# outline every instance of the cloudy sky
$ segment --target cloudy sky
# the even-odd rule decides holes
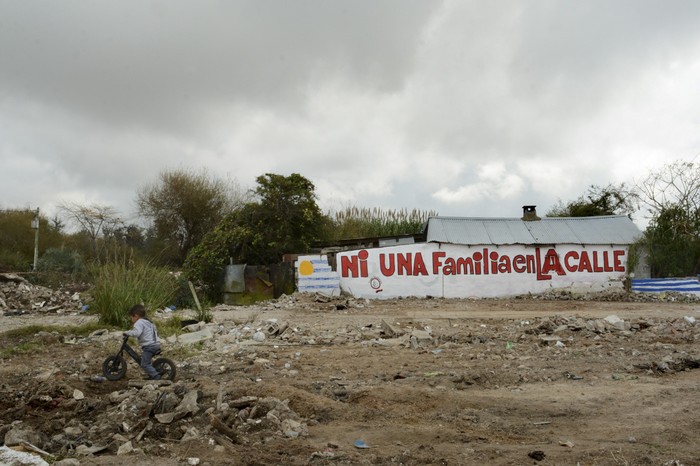
[[[61,201],[114,206],[126,219],[134,214],[137,190],[157,181],[160,172],[176,169],[202,169],[252,188],[258,175],[300,173],[314,182],[322,209],[340,210],[347,206],[436,210],[440,215],[518,217],[524,204],[536,204],[539,213],[584,194],[588,186],[635,182],[661,166],[677,160],[700,162],[700,2],[693,0],[539,0],[487,1],[388,0],[72,1],[0,0],[0,208],[41,208],[49,217]]]

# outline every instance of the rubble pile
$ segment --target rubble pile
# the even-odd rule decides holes
[[[623,314],[629,305],[617,306],[621,318],[609,312],[610,306],[591,306],[606,311],[577,315],[580,305],[554,305],[548,316],[522,318],[516,311],[504,317],[459,317],[461,311],[492,300],[450,300],[457,304],[449,313],[432,315],[443,299],[377,301],[309,294],[295,294],[245,307],[220,305],[212,308],[214,322],[194,322],[191,310],[165,308],[154,313],[156,323],[176,317],[189,322],[174,335],[162,338],[164,354],[176,362],[178,378],[174,382],[141,380],[140,368],[130,360],[126,379],[106,381],[100,372],[104,356],[113,354],[121,339],[121,331],[98,330],[85,337],[51,331],[8,336],[6,348],[31,342],[37,354],[3,352],[0,370],[0,445],[36,452],[45,458],[90,463],[90,457],[122,457],[111,464],[136,464],[157,457],[172,464],[198,464],[197,455],[208,457],[219,451],[222,459],[256,454],[253,464],[291,464],[289,457],[303,458],[294,464],[329,464],[346,454],[345,464],[361,464],[359,455],[370,453],[348,442],[343,433],[357,425],[356,441],[370,422],[378,431],[389,430],[389,422],[441,422],[467,430],[474,423],[482,437],[499,411],[452,409],[461,391],[505,388],[512,393],[555,390],[565,384],[598,385],[605,381],[634,382],[654,378],[666,383],[681,372],[700,369],[697,351],[700,327],[692,313],[700,312],[698,306],[684,306],[672,316],[665,313]],[[79,309],[79,298],[34,286],[22,279],[5,273],[0,280],[1,309],[7,317],[16,309],[25,309],[35,314]],[[425,464],[433,452],[418,448],[405,456],[403,464]],[[636,294],[634,299],[659,300],[686,299],[672,294]],[[312,441],[325,426],[338,437],[322,445]],[[626,294],[600,293],[581,298],[602,301],[620,299]],[[388,454],[374,458],[372,465],[393,463]],[[444,409],[429,411],[443,397],[449,400]],[[519,418],[513,428],[519,432],[524,425]],[[549,299],[550,294],[519,299]],[[550,304],[532,301],[537,310]],[[566,294],[556,293],[559,301],[567,301]],[[62,310],[46,311],[61,302]],[[380,447],[388,450],[395,442]]]
[[[350,296],[330,296],[320,293],[295,293],[291,295],[282,295],[276,299],[270,300],[247,306],[250,310],[276,310],[295,309],[313,312],[344,311],[350,311],[354,309],[362,309],[371,307],[371,300],[364,298],[357,298]],[[211,311],[223,311],[235,309],[239,307],[224,304],[220,304],[213,307]]]
[[[637,318],[624,320],[612,314],[604,318],[593,319],[576,316],[557,315],[529,320],[514,320],[505,325],[494,326],[492,319],[474,319],[438,333],[434,332],[429,323],[414,319],[398,318],[371,319],[363,324],[325,325],[322,320],[312,325],[292,325],[274,318],[254,322],[240,323],[230,320],[212,323],[199,322],[185,327],[182,335],[168,337],[167,342],[173,345],[199,344],[204,349],[212,353],[221,355],[238,352],[243,348],[252,348],[256,345],[270,346],[282,343],[295,346],[319,345],[358,344],[362,346],[382,346],[427,349],[446,343],[468,344],[492,341],[522,341],[533,337],[540,342],[582,339],[602,339],[607,334],[624,338],[642,332],[642,338],[654,339],[666,335],[689,341],[700,340],[700,326],[694,317],[674,318]]]
[[[115,349],[122,332],[99,330],[86,337],[62,336],[56,332],[40,332],[32,337],[63,356],[49,361],[37,357],[36,364],[18,366],[10,379],[6,371],[0,379],[0,444],[42,452],[41,456],[82,460],[94,456],[123,456],[124,465],[138,455],[176,458],[176,445],[206,448],[227,455],[249,449],[276,451],[280,444],[291,450],[297,448],[319,464],[340,454],[337,447],[311,453],[295,439],[309,440],[309,428],[345,414],[347,405],[358,410],[361,421],[375,411],[376,388],[391,384],[391,391],[414,386],[448,390],[507,387],[517,391],[528,384],[603,380],[635,380],[642,376],[660,377],[700,368],[700,360],[692,352],[692,345],[700,339],[700,325],[693,316],[669,317],[664,315],[623,319],[613,314],[600,319],[558,314],[527,319],[507,318],[436,319],[403,315],[355,313],[350,319],[317,318],[332,309],[347,314],[374,305],[367,300],[316,295],[294,295],[244,308],[221,306],[212,309],[219,318],[210,323],[198,322],[182,327],[182,332],[163,339],[164,353],[177,362],[178,378],[175,382],[139,380],[138,368],[131,363],[127,380],[107,382],[100,375],[101,358]],[[327,356],[336,351],[351,357],[394,355],[396,359],[389,369],[367,365],[367,372],[352,373],[352,363],[327,366]],[[173,310],[156,312],[155,319],[171,319]],[[431,308],[435,300],[426,300],[420,304]],[[285,460],[266,458],[272,463],[283,464]],[[365,399],[371,408],[359,411]],[[402,299],[389,305],[401,306]]]
[[[0,273],[0,316],[20,315],[30,313],[53,313],[58,314],[70,312],[80,312],[83,306],[79,293],[53,290],[49,288],[32,284],[19,275],[8,273]]]
[[[163,442],[185,442],[198,439],[221,451],[233,444],[265,443],[274,438],[296,438],[308,435],[307,421],[289,408],[287,400],[252,396],[234,397],[222,387],[217,393],[206,393],[189,383],[173,383],[169,381],[132,381],[127,389],[114,391],[105,396],[97,393],[88,397],[68,379],[58,383],[54,377],[42,381],[40,374],[19,390],[9,390],[4,386],[0,392],[6,400],[12,400],[14,407],[5,411],[0,419],[0,443],[10,447],[30,445],[54,457],[81,457],[104,454],[120,455],[157,450]],[[4,424],[9,419],[21,419],[28,415],[43,417],[47,422],[33,426],[19,420]],[[93,378],[91,392],[101,382]]]
[[[289,401],[273,397],[241,394],[240,381],[228,385],[212,378],[225,372],[247,373],[254,377],[256,372],[273,368],[275,355],[239,343],[237,352],[221,360],[207,351],[208,346],[202,346],[195,356],[179,362],[179,372],[185,374],[177,382],[140,380],[133,372],[127,388],[105,392],[115,385],[95,371],[93,346],[112,348],[122,333],[97,330],[87,337],[61,336],[57,333],[41,332],[34,337],[48,344],[69,345],[77,350],[76,356],[48,366],[27,367],[13,385],[0,382],[0,434],[0,444],[13,448],[34,449],[44,457],[80,458],[103,455],[153,454],[168,455],[167,443],[180,443],[192,440],[206,443],[213,449],[223,452],[234,445],[265,444],[276,439],[294,439],[308,436],[308,424],[317,422],[303,417],[290,408]],[[186,337],[204,333],[212,336],[205,341],[215,347],[215,338],[223,338],[222,325],[201,323],[190,325],[180,337],[171,338],[164,345],[170,353],[181,347],[190,347],[198,341]],[[267,338],[274,338],[286,329],[264,321]],[[235,326],[239,340],[253,335],[256,331],[249,325]],[[20,421],[38,418],[47,420],[39,424]]]
[[[516,299],[531,299],[553,301],[591,301],[614,302],[668,302],[689,303],[700,302],[700,295],[693,293],[682,293],[673,291],[655,292],[657,293],[645,292],[629,292],[618,289],[612,289],[604,291],[594,292],[577,293],[567,290],[558,290],[554,289],[537,295],[530,294],[517,296]]]

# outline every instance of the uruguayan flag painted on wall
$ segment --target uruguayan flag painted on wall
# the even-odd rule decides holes
[[[680,293],[685,293],[700,294],[700,281],[696,278],[667,278],[665,279],[632,279],[632,291],[637,292],[667,292],[672,291]]]
[[[326,255],[307,255],[305,256],[299,256],[295,262],[295,266],[297,282],[297,288],[299,292],[318,292],[334,296],[340,295],[340,289],[339,284],[340,278],[338,273],[332,270],[328,263]]]

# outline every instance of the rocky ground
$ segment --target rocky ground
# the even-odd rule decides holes
[[[87,337],[43,331],[21,335],[7,330],[43,323],[69,326],[95,320],[69,292],[59,306],[45,310],[53,294],[47,291],[41,307],[31,293],[38,290],[22,281],[6,281],[1,289],[0,348],[5,356],[0,367],[0,455],[29,454],[44,464],[260,465],[523,464],[560,465],[700,465],[700,421],[696,412],[700,368],[700,301],[682,295],[616,295],[572,296],[564,293],[516,299],[462,300],[415,299],[372,301],[295,294],[254,306],[214,308],[212,323],[189,326],[180,337],[164,341],[165,354],[178,363],[175,382],[148,383],[132,362],[124,379],[114,382],[101,380],[101,364],[120,344],[120,332],[98,331]],[[26,301],[16,300],[19,285],[25,286]],[[154,320],[170,318],[174,313],[158,312]],[[6,351],[32,344],[33,351]]]

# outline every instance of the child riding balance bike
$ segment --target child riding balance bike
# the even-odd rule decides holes
[[[161,357],[153,361],[153,357],[162,353],[156,327],[146,316],[145,306],[139,303],[130,308],[128,312],[133,325],[133,329],[123,333],[123,341],[120,349],[116,355],[107,357],[103,363],[103,373],[108,380],[119,380],[126,374],[127,364],[123,354],[126,353],[138,364],[144,369],[149,379],[154,380],[166,379],[173,380],[175,376],[175,363],[169,359]],[[141,350],[141,356],[127,343],[130,336],[137,337]]]

